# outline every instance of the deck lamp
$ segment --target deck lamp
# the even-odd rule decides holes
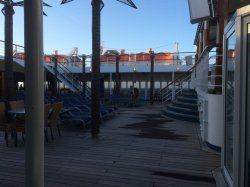
[[[137,71],[135,67],[133,68],[133,72],[136,72]]]

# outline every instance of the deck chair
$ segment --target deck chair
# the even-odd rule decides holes
[[[16,116],[15,117],[15,124],[13,128],[12,129],[12,130],[15,134],[15,146],[17,146],[18,132],[21,132],[22,136],[22,140],[24,141],[25,125],[25,116],[23,115],[18,115]],[[25,107],[24,102],[24,100],[17,100],[15,101],[11,101],[9,102],[10,108],[11,109],[23,108]]]
[[[10,106],[10,109],[23,108],[25,107],[24,100],[14,100],[16,101],[11,101],[9,102]]]
[[[13,100],[15,101],[10,101],[9,103],[10,109],[13,109],[24,108],[25,106],[24,100]],[[16,117],[16,122],[23,123],[24,125],[24,120],[25,116],[19,116],[21,115],[17,116]]]
[[[15,125],[11,123],[7,123],[6,110],[5,104],[4,102],[0,102],[0,131],[4,132],[5,136],[6,146],[8,146],[8,134],[11,130],[11,128]]]
[[[49,118],[50,114],[51,104],[45,104],[44,107],[44,122],[45,136],[46,142],[48,142],[48,138],[47,133]]]
[[[48,122],[48,126],[50,129],[51,136],[52,140],[54,139],[53,135],[53,131],[52,128],[57,128],[59,136],[61,136],[59,125],[60,121],[60,113],[63,108],[63,102],[59,102],[52,104],[52,112]]]

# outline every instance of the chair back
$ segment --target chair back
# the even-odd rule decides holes
[[[58,126],[60,118],[60,113],[63,108],[63,102],[59,102],[52,104],[52,114],[50,120],[50,125],[51,127],[55,127]]]
[[[10,102],[10,109],[24,108],[25,107],[24,100],[18,100],[14,101],[10,101],[9,104]]]
[[[5,102],[0,102],[0,123],[6,123],[7,121],[6,115],[6,111]]]

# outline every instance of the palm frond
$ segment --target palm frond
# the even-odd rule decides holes
[[[12,3],[12,6],[19,6],[23,7],[24,5],[24,1],[18,1],[20,2],[16,2]]]
[[[132,0],[116,0],[127,5],[136,9],[137,9],[136,5],[134,4]]]
[[[6,2],[2,0],[0,0],[0,3],[6,5]]]
[[[49,7],[53,7],[52,6],[44,2],[43,1],[43,6]]]
[[[74,0],[62,0],[61,4],[65,4],[72,1]]]

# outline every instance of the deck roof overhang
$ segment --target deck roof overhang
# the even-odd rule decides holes
[[[13,71],[16,72],[24,72],[24,67],[23,67],[20,65],[16,63],[13,63]],[[1,72],[5,70],[5,67],[4,60],[0,59],[0,70]]]

